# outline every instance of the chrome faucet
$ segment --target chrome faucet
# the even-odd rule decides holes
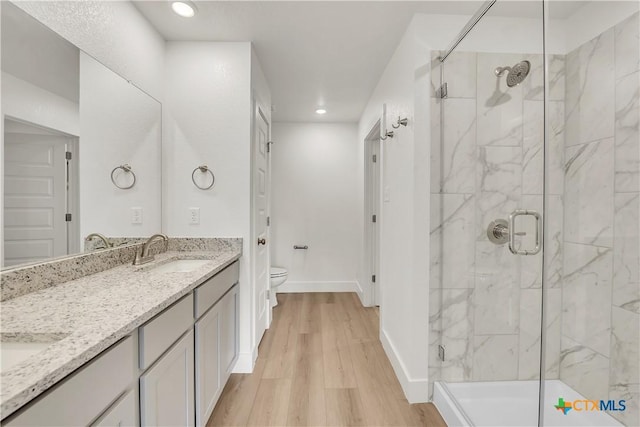
[[[94,238],[94,237],[100,239],[105,244],[105,248],[109,248],[113,247],[113,244],[109,242],[108,238],[103,235],[99,233],[91,233],[85,237],[85,241],[87,242]]]
[[[149,254],[149,247],[154,241],[158,239],[162,239],[166,242],[168,242],[168,236],[161,234],[155,234],[150,237],[144,244],[141,250],[137,252],[132,265],[140,265],[145,264],[154,260],[154,256]]]

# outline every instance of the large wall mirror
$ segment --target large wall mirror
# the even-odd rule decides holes
[[[150,235],[161,230],[161,104],[11,3],[3,2],[1,13],[2,118],[4,122],[3,145],[3,198],[2,267],[12,267],[104,247],[100,240],[84,240],[93,233],[120,238]]]

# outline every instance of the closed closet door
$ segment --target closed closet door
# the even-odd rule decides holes
[[[67,212],[67,170],[65,153],[68,139],[60,136],[6,133],[5,137],[4,156],[4,266],[8,266],[47,259],[68,254],[67,224],[65,216]]]

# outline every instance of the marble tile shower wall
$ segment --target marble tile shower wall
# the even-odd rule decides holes
[[[460,52],[452,54],[443,67],[449,95],[443,102],[435,96],[440,79],[440,67],[433,67],[432,116],[432,144],[431,237],[430,379],[434,381],[522,380],[539,378],[541,303],[541,255],[530,257],[512,256],[505,246],[495,246],[486,239],[486,227],[491,220],[506,217],[514,208],[543,209],[543,71],[541,55]],[[640,208],[639,63],[638,13],[570,53],[550,56],[549,107],[546,238],[547,330],[545,379],[559,378],[591,399],[626,399],[637,406],[623,413],[622,420],[629,425],[639,425],[637,403],[640,398],[639,348],[640,344],[639,212]],[[524,58],[532,63],[532,72],[519,87],[507,88],[504,79],[495,79],[494,68],[514,64]],[[438,344],[446,347],[445,361],[438,360]],[[523,239],[523,245],[532,245],[530,234]],[[521,226],[533,230],[532,222]]]
[[[486,228],[493,219],[508,217],[509,213],[518,208],[542,210],[544,117],[542,55],[459,52],[451,55],[444,66],[445,79],[448,84],[448,98],[442,101],[432,96],[433,141],[442,141],[432,147],[432,221],[431,334],[431,378],[435,380],[460,381],[539,379],[541,303],[542,299],[541,256],[521,257],[512,255],[506,246],[496,246],[486,237]],[[554,56],[550,64],[553,76],[551,89],[552,163],[549,171],[554,180],[550,200],[554,220],[549,226],[553,244],[547,267],[553,304],[549,306],[547,358],[556,361],[548,366],[547,376],[557,378],[560,347],[560,281],[562,269],[562,239],[564,116],[564,56]],[[505,77],[497,78],[493,71],[499,66],[512,65],[524,59],[531,61],[532,72],[522,85],[508,89]],[[529,232],[521,243],[529,248],[533,245],[533,233]],[[445,346],[445,361],[438,361],[438,344]],[[522,229],[534,230],[535,223],[522,222]],[[440,110],[444,117],[442,139],[440,135]],[[439,85],[439,71],[434,71],[434,87]]]
[[[640,207],[640,137],[638,130],[640,115],[638,104],[640,76],[638,13],[566,55],[565,201],[564,276],[562,291],[562,324],[560,378],[591,399],[626,399],[630,407],[617,417],[627,425],[639,425],[640,341],[639,215]]]

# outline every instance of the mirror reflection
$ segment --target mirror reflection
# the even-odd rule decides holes
[[[161,104],[12,4],[4,3],[2,9],[2,118],[4,125],[2,267],[9,267],[125,243],[127,236],[143,236],[152,234],[161,228]]]

